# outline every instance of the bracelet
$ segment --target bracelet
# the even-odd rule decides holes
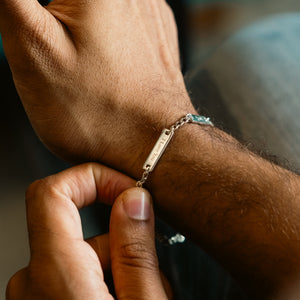
[[[154,147],[150,153],[143,166],[144,171],[142,175],[141,179],[136,182],[136,187],[142,187],[148,178],[150,173],[152,172],[160,158],[164,152],[172,138],[175,131],[187,123],[193,123],[201,125],[207,125],[214,126],[210,119],[203,116],[194,115],[189,113],[178,121],[168,129],[163,129],[161,134]]]
[[[191,114],[187,114],[187,115],[183,117],[168,129],[164,129],[161,134],[154,147],[150,153],[143,166],[144,171],[140,180],[136,182],[136,187],[142,187],[144,183],[145,183],[149,176],[150,172],[152,172],[156,165],[172,138],[175,131],[187,123],[193,123],[201,125],[207,125],[214,126],[210,119],[205,117]],[[173,236],[169,237],[161,233],[156,231],[156,238],[159,242],[163,244],[172,246],[178,243],[185,243],[185,237],[178,233]]]

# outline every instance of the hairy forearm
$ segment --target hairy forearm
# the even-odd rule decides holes
[[[216,257],[249,291],[262,295],[269,295],[285,285],[288,281],[295,280],[300,270],[299,258],[300,254],[300,226],[298,222],[300,218],[300,208],[297,200],[300,188],[300,180],[298,176],[263,159],[249,151],[230,136],[216,128],[187,124],[175,133],[174,137],[150,178],[147,186],[154,196],[159,214],[179,230],[195,241],[208,252]],[[141,157],[141,168],[143,162]],[[138,177],[137,172],[134,176]]]

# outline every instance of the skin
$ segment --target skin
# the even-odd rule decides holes
[[[34,0],[24,2],[16,1],[0,1],[0,28],[6,55],[12,70],[15,84],[34,129],[46,145],[57,154],[70,161],[99,160],[128,174],[132,169],[140,169],[139,159],[144,153],[146,147],[150,151],[149,139],[154,142],[156,133],[187,111],[194,111],[187,94],[179,67],[179,59],[176,27],[171,11],[165,2],[156,0],[131,2],[91,1],[53,1],[44,9]]]
[[[111,267],[117,299],[168,299],[159,270],[155,248],[154,229],[154,216],[150,194],[146,190],[139,188],[132,188],[134,182],[130,178],[106,167],[96,164],[84,164],[35,182],[27,189],[26,198],[27,217],[31,257],[29,265],[14,275],[10,281],[7,290],[7,300],[23,299],[113,299],[104,280],[104,272]],[[81,222],[78,209],[90,204],[97,199],[108,204],[114,203],[112,210],[109,235],[99,236],[84,242],[81,227]]]
[[[11,67],[17,89],[33,126],[43,142],[58,155],[72,162],[91,160],[100,161],[135,178],[141,177],[143,164],[163,128],[167,128],[188,112],[195,112],[187,94],[179,68],[178,49],[174,19],[166,3],[160,0],[118,2],[98,0],[75,1],[55,0],[43,9],[36,1],[2,0],[0,4],[0,28],[7,57]],[[159,215],[206,250],[223,264],[255,299],[276,297],[297,285],[300,272],[300,242],[299,176],[269,162],[250,152],[229,135],[215,128],[189,124],[179,129],[145,186],[152,192]]]

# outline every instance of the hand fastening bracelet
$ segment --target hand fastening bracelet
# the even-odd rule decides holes
[[[148,178],[150,173],[152,172],[160,158],[164,152],[172,138],[175,131],[187,123],[193,123],[201,125],[207,125],[214,126],[210,119],[203,116],[194,115],[189,113],[178,121],[168,129],[163,129],[161,134],[154,147],[150,153],[143,166],[144,171],[140,180],[136,184],[137,187],[142,187]]]
[[[136,187],[142,187],[148,178],[150,173],[152,172],[156,165],[172,138],[175,131],[187,123],[193,123],[201,125],[207,125],[214,126],[210,119],[203,116],[194,115],[189,113],[178,121],[168,129],[163,129],[161,134],[154,147],[150,153],[143,166],[144,171],[140,180],[136,182]],[[172,237],[168,237],[159,232],[156,231],[156,237],[159,242],[169,245],[173,245],[178,243],[182,243],[185,241],[185,237],[178,233]]]

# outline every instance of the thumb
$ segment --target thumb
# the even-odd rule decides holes
[[[154,220],[154,216],[150,194],[145,189],[139,188],[131,188],[119,195],[114,204],[112,209],[110,225],[110,242],[112,271],[117,299],[167,299],[167,297],[161,280],[155,246]]]

